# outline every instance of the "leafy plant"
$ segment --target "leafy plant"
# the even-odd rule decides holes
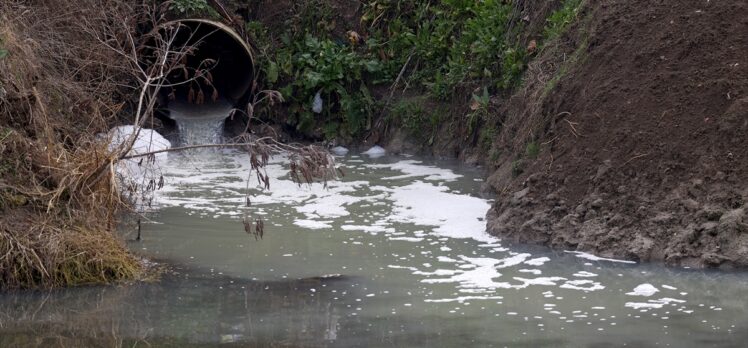
[[[511,164],[511,172],[513,177],[516,177],[522,174],[524,170],[524,164],[522,159],[516,159],[518,160],[514,160]]]
[[[502,62],[502,78],[499,80],[498,87],[505,89],[513,88],[519,82],[526,67],[526,58],[525,49],[509,48],[504,51]]]
[[[468,115],[468,136],[472,136],[475,130],[488,114],[488,109],[490,101],[490,96],[486,87],[482,88],[482,94],[473,93],[470,107],[471,111]]]
[[[382,68],[381,62],[376,58],[358,53],[350,46],[308,34],[294,42],[288,34],[281,39],[286,43],[286,47],[275,52],[265,63],[265,80],[271,86],[277,85],[290,104],[290,111],[296,114],[296,128],[300,131],[308,134],[317,123],[335,122],[340,125],[336,129],[351,135],[359,134],[370,127],[374,104],[374,100],[370,94],[367,86],[363,81],[375,80],[380,75]],[[318,113],[312,112],[312,104],[317,93],[322,97],[322,110]],[[325,128],[325,137],[329,138],[333,137],[331,128]]]
[[[574,22],[583,4],[583,0],[565,0],[561,8],[552,13],[547,20],[547,24],[544,30],[544,38],[546,41],[554,39],[558,37],[565,32],[569,25]]]
[[[205,14],[213,18],[220,18],[221,16],[208,4],[206,0],[172,0],[170,7],[170,9],[179,13],[182,15],[192,15]]]
[[[534,142],[531,142],[527,144],[525,153],[528,158],[533,159],[537,158],[540,152],[540,147],[538,143]]]
[[[485,127],[480,130],[478,144],[482,150],[488,150],[491,146],[494,139],[496,137],[497,131],[494,127]]]
[[[320,130],[329,139],[334,131],[347,135],[359,134],[369,128],[376,104],[369,94],[371,86],[383,83],[400,87],[406,85],[424,88],[432,98],[448,99],[459,86],[489,86],[472,99],[479,106],[468,114],[469,132],[473,135],[488,113],[488,90],[514,89],[524,72],[528,58],[524,49],[513,42],[517,28],[509,32],[513,3],[505,0],[449,0],[431,1],[409,0],[363,0],[361,23],[366,32],[355,42],[330,36],[335,28],[334,10],[320,0],[295,2],[291,13],[273,38],[260,22],[247,22],[247,32],[254,40],[261,53],[258,61],[262,82],[269,87],[280,90],[287,100],[291,114],[287,118],[289,124],[308,135],[313,129]],[[401,120],[409,130],[427,133],[436,127],[431,126],[433,115],[405,117]],[[322,113],[311,112],[312,101],[319,92],[324,105]],[[415,119],[423,123],[408,126]],[[325,127],[329,123],[337,123],[336,127]],[[397,105],[391,113],[398,114]]]

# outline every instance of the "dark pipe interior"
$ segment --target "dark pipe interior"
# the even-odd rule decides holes
[[[179,84],[172,88],[162,88],[159,97],[159,103],[163,111],[158,116],[171,132],[176,124],[168,116],[168,104],[172,100],[188,101],[192,103],[212,103],[215,98],[229,102],[236,108],[243,109],[253,76],[253,66],[252,57],[246,45],[242,44],[236,36],[229,32],[227,28],[197,20],[183,20],[173,44],[173,48],[193,47],[185,62],[185,69],[180,69],[169,74],[168,79],[169,84]]]

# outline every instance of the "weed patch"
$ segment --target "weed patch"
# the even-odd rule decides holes
[[[551,14],[547,20],[547,24],[544,30],[544,39],[546,42],[560,37],[572,23],[576,22],[580,10],[584,4],[584,0],[565,0],[561,8]]]

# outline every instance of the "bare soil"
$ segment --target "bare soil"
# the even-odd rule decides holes
[[[568,59],[576,50],[578,62],[566,71],[551,91],[540,100],[530,98],[543,93],[524,93],[513,96],[504,113],[528,115],[503,134],[516,135],[528,125],[541,125],[534,141],[542,148],[536,160],[522,159],[526,166],[520,175],[511,174],[523,151],[515,146],[516,156],[501,159],[488,181],[499,197],[488,215],[489,232],[515,242],[542,244],[556,248],[589,251],[603,256],[695,267],[748,267],[748,82],[748,3],[740,1],[696,1],[606,0],[588,2],[589,22],[571,30],[565,39],[571,44],[563,58]],[[530,104],[537,106],[533,112],[526,114]],[[547,83],[533,88],[547,88]]]

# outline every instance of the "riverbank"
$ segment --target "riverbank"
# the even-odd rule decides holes
[[[112,23],[112,18],[135,18],[134,10],[120,1],[48,1],[32,4],[12,1],[0,3],[0,256],[0,289],[44,288],[105,283],[136,279],[143,273],[143,264],[129,252],[114,232],[120,213],[127,210],[127,204],[122,202],[109,166],[116,158],[97,138],[96,134],[105,132],[114,124],[120,123],[135,85],[126,73],[128,61],[96,39],[104,37],[126,37],[128,30]]]
[[[484,189],[498,198],[487,215],[489,232],[508,240],[590,252],[610,257],[663,262],[672,266],[738,268],[748,266],[748,220],[747,216],[748,188],[741,180],[748,172],[745,156],[748,112],[748,64],[744,64],[748,8],[743,4],[688,2],[674,6],[633,0],[629,1],[555,1],[537,5],[515,2],[505,23],[509,29],[502,30],[508,51],[522,51],[520,83],[501,86],[511,56],[501,53],[493,57],[501,66],[494,74],[474,74],[449,87],[449,97],[440,96],[439,81],[423,79],[420,69],[399,54],[386,59],[396,63],[398,74],[384,86],[368,86],[375,101],[383,105],[380,112],[372,114],[365,133],[357,138],[335,132],[343,122],[325,115],[305,136],[342,144],[383,145],[390,153],[415,153],[458,158],[468,163],[487,166],[488,182]],[[372,8],[327,1],[333,15],[314,19],[332,26],[332,40],[346,40],[346,30],[352,30],[370,42],[379,42],[381,22],[408,26],[408,17],[390,17],[391,3],[374,12],[384,19],[376,25],[369,23]],[[420,63],[449,74],[454,56],[443,60],[435,52],[424,49],[415,41]],[[279,3],[259,19],[295,18],[292,23],[304,22],[305,12]],[[466,56],[482,57],[471,50],[485,43],[476,38]],[[475,9],[466,21],[481,21],[481,10]],[[435,26],[441,25],[437,14],[429,20]],[[332,122],[336,125],[330,135],[324,131]],[[460,47],[460,39],[454,39],[451,47]],[[396,87],[411,84],[405,93]],[[369,44],[362,57],[375,47]],[[418,35],[420,27],[409,29]]]
[[[748,175],[748,68],[744,54],[748,49],[748,4],[689,1],[677,4],[654,4],[648,1],[603,1],[588,4],[588,15],[567,38],[577,48],[569,51],[566,65],[556,72],[554,86],[542,100],[532,100],[533,93],[513,96],[506,110],[507,115],[522,115],[521,129],[535,122],[539,125],[535,142],[540,147],[535,158],[528,158],[529,150],[515,154],[521,161],[521,173],[517,173],[515,161],[498,162],[489,180],[492,188],[500,194],[488,217],[488,228],[491,233],[513,241],[588,251],[599,255],[642,261],[662,261],[671,266],[739,268],[748,266],[748,187],[743,179]]]
[[[516,242],[539,244],[640,261],[660,261],[672,266],[739,268],[748,266],[748,220],[745,215],[748,189],[740,179],[748,173],[745,156],[748,103],[748,64],[742,63],[745,50],[748,8],[742,4],[688,2],[674,6],[637,1],[558,1],[538,6],[516,3],[507,23],[517,23],[521,28],[509,42],[527,51],[521,81],[514,87],[481,89],[497,81],[496,76],[457,83],[448,98],[437,97],[428,82],[420,94],[413,91],[393,93],[389,88],[374,87],[371,94],[385,106],[381,114],[372,118],[372,127],[357,141],[334,135],[327,140],[346,143],[380,144],[393,153],[416,153],[459,158],[488,168],[486,191],[495,193],[498,200],[488,214],[488,232]],[[334,1],[329,3],[341,16],[333,17],[338,29],[347,25],[365,36],[377,37],[354,19],[367,15],[366,8],[347,7]],[[406,60],[398,77],[412,73]],[[418,77],[411,77],[410,83],[418,84]],[[271,14],[290,13],[279,9]]]

